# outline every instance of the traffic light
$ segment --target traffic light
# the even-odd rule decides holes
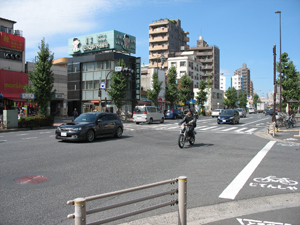
[[[101,96],[102,92],[100,88],[99,87],[98,93],[98,97],[100,97],[101,99],[102,94]]]
[[[122,74],[127,77],[132,76],[134,74],[134,70],[133,69],[123,68],[122,70]]]

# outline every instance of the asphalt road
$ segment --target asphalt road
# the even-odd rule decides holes
[[[68,220],[66,216],[74,212],[74,206],[66,205],[67,200],[110,192],[178,177],[183,175],[188,177],[188,224],[247,224],[247,220],[265,221],[271,221],[286,224],[299,224],[300,218],[296,212],[299,208],[299,183],[300,179],[299,144],[284,144],[254,135],[265,128],[265,123],[271,119],[261,114],[253,114],[241,119],[241,123],[236,125],[218,124],[210,117],[200,117],[197,123],[196,145],[180,149],[177,144],[179,129],[175,120],[168,120],[162,124],[143,124],[125,123],[124,136],[120,139],[111,138],[99,139],[92,143],[77,143],[56,141],[53,129],[0,133],[0,193],[2,209],[0,211],[0,224],[74,224],[73,220]],[[129,222],[133,224],[176,224],[177,206],[171,206],[110,223],[117,224]],[[146,195],[164,191],[177,186],[165,186],[87,203],[88,208],[100,207]],[[176,198],[176,196],[167,196],[160,199],[151,200],[111,211],[87,216],[87,223],[129,211],[147,207]],[[21,184],[16,182],[20,178],[29,176],[42,176],[50,179],[40,183]]]

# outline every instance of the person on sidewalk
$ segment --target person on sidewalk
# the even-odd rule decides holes
[[[289,117],[289,124],[288,122],[289,129],[291,125],[294,126],[293,121],[294,120],[292,120],[294,115],[294,111],[293,110],[291,106],[290,109],[288,113]]]
[[[78,117],[78,113],[75,107],[74,110],[73,114],[74,116],[74,120]]]

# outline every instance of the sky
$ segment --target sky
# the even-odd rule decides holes
[[[136,37],[136,57],[141,57],[144,64],[149,64],[149,24],[162,18],[175,19],[180,19],[183,31],[189,31],[190,46],[195,48],[197,39],[201,36],[210,46],[215,45],[220,48],[220,70],[227,78],[227,88],[230,84],[230,79],[236,69],[241,68],[244,62],[250,70],[255,92],[261,97],[274,90],[273,81],[273,46],[276,45],[277,51],[276,58],[279,62],[280,48],[280,14],[275,14],[277,10],[281,11],[281,39],[282,53],[286,51],[299,72],[300,64],[300,0],[171,0],[91,0],[87,1],[79,0],[0,0],[0,17],[16,21],[14,29],[22,30],[26,41],[26,61],[32,62],[37,54],[39,45],[44,37],[50,49],[54,54],[54,58],[69,57],[68,52],[68,39],[70,38],[113,30],[117,30]]]

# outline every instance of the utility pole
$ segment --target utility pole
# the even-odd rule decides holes
[[[274,45],[273,50],[274,60],[274,64],[273,62],[274,66],[274,91],[273,108],[274,112],[273,116],[273,121],[276,121],[274,120],[276,117],[275,118],[276,102],[276,91],[277,87],[276,78],[276,45]]]

